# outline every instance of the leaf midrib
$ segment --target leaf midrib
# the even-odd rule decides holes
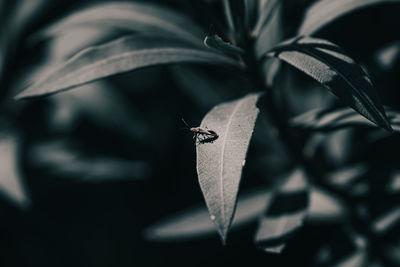
[[[304,52],[307,54],[316,58],[331,68],[344,80],[349,84],[355,94],[366,102],[370,107],[370,108],[376,112],[377,115],[386,122],[387,119],[378,112],[375,111],[376,110],[373,103],[371,103],[371,100],[367,98],[359,92],[358,91],[357,89],[349,79],[343,74],[339,71],[338,72],[337,68],[330,64],[325,61],[320,57],[316,54],[311,51],[304,49]],[[356,64],[354,61],[352,64]],[[297,46],[296,44],[295,47]]]
[[[106,64],[108,64],[111,62],[120,60],[122,58],[135,56],[150,57],[166,55],[174,55],[174,51],[178,56],[185,55],[190,55],[191,59],[196,58],[203,60],[217,57],[225,63],[233,65],[237,65],[237,63],[232,59],[225,57],[220,56],[210,52],[196,49],[192,49],[176,47],[177,48],[165,48],[143,49],[139,51],[135,51],[127,52],[113,56],[100,60],[88,65],[82,67],[65,75],[60,79],[53,79],[49,82],[61,81],[65,81],[75,76],[82,76],[82,74],[88,75],[88,69],[95,68],[99,68]],[[66,67],[76,59],[72,58],[63,65],[56,71],[52,73],[45,77],[35,85],[32,88],[32,90],[36,88],[53,75],[57,74],[57,71],[61,70]],[[155,63],[154,62],[149,64],[143,64],[143,66],[149,66]],[[89,51],[81,51],[83,52],[76,56],[83,56],[83,53]],[[218,64],[217,60],[209,63],[212,64]],[[21,92],[21,96],[23,96],[25,92]],[[103,77],[112,76],[114,74],[108,75]],[[80,82],[79,84],[87,83],[85,82]],[[101,78],[95,78],[94,81]],[[62,89],[70,88],[66,87]],[[93,71],[98,70],[94,69]]]
[[[242,103],[243,103],[243,100],[240,100],[237,104],[233,110],[233,111],[229,117],[227,125],[224,134],[222,141],[223,139],[221,158],[220,178],[221,192],[221,198],[223,205],[222,212],[222,216],[224,224],[223,233],[225,235],[226,228],[227,228],[225,224],[226,224],[225,211],[226,204],[224,200],[224,188],[223,184],[224,176],[223,178],[224,162],[225,149],[226,141],[226,137],[229,131],[229,129],[232,123],[234,116]]]
[[[299,45],[293,43],[285,46],[290,48],[294,48],[293,49],[306,54],[317,59],[322,63],[328,66],[329,67],[337,74],[348,84],[349,84],[353,92],[361,99],[363,99],[370,109],[372,109],[376,115],[378,115],[387,125],[387,121],[386,117],[381,115],[380,112],[376,112],[373,103],[370,102],[369,99],[364,97],[361,93],[357,91],[353,84],[350,82],[348,78],[339,71],[334,66],[311,51],[305,49]],[[391,128],[389,123],[389,129]],[[355,62],[352,64],[356,64]],[[285,47],[280,47],[282,48],[286,47]]]
[[[173,33],[179,32],[184,35],[194,43],[198,44],[201,43],[201,39],[194,35],[192,33],[181,28],[176,24],[172,23],[167,20],[162,20],[155,16],[144,13],[138,12],[140,11],[129,9],[131,10],[122,10],[132,12],[138,16],[134,19],[146,24],[149,19],[156,23],[147,23],[149,25],[160,27],[161,24],[168,32]],[[69,18],[69,21],[65,22],[63,26],[56,27],[55,29],[50,30],[50,32],[56,32],[62,30],[67,27],[77,23],[70,21],[73,19]],[[87,24],[91,23],[92,20],[88,19],[83,14],[90,14],[94,12],[93,10],[87,10],[81,14],[80,13],[80,18],[83,19],[82,23]],[[114,6],[112,11],[119,11],[121,7]],[[107,8],[103,7],[99,7],[96,11],[98,12],[102,10]],[[124,18],[126,16],[121,16]]]

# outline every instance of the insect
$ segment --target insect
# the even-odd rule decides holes
[[[217,139],[218,138],[218,134],[215,131],[207,129],[208,128],[204,129],[200,127],[190,127],[182,117],[182,120],[189,130],[194,133],[193,138],[194,139],[195,139],[200,143],[211,142]]]

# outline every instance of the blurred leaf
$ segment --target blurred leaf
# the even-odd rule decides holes
[[[266,55],[277,57],[302,71],[316,80],[329,89],[343,101],[365,117],[381,127],[391,131],[392,129],[381,104],[377,93],[368,76],[356,62],[344,53],[339,47],[332,43],[325,40],[306,37],[297,37],[297,38],[286,41],[269,51]]]
[[[28,155],[32,164],[36,167],[43,170],[50,175],[63,178],[72,179],[83,182],[89,182],[93,183],[126,180],[143,180],[149,178],[152,174],[153,170],[148,162],[140,160],[128,160],[109,156],[85,155],[79,147],[74,147],[74,145],[65,141],[59,140],[49,141],[34,144],[31,148]]]
[[[171,66],[170,70],[175,77],[175,80],[179,87],[190,97],[193,102],[202,107],[211,107],[223,101],[224,100],[223,96],[218,91],[228,91],[229,87],[226,83],[220,81],[218,77],[214,77],[206,72],[199,69],[193,66],[178,66]]]
[[[314,109],[298,116],[297,116],[291,120],[291,125],[296,128],[314,131],[332,131],[347,127],[356,126],[360,126],[371,127],[375,128],[375,124],[363,117],[353,110],[348,108],[330,109],[322,108],[320,109]],[[394,110],[389,108],[385,108],[388,118],[392,126],[395,131],[400,131],[400,112]]]
[[[55,106],[54,112],[52,112],[51,117],[52,126],[57,130],[64,130],[72,129],[74,125],[80,117],[84,116],[99,125],[105,126],[107,128],[127,134],[136,140],[142,142],[150,135],[150,129],[142,117],[136,112],[132,106],[119,92],[112,84],[106,81],[98,81],[86,85],[80,86],[78,90],[71,90],[54,95],[49,98]]]
[[[251,31],[251,30],[254,26],[256,22],[258,15],[257,15],[259,11],[258,10],[259,0],[244,0],[245,2],[245,21],[246,31],[252,32]]]
[[[254,48],[256,57],[259,58],[263,56],[265,52],[270,50],[282,40],[282,34],[283,34],[281,21],[282,17],[282,7],[280,1],[276,1],[278,3],[274,3],[275,1],[260,1],[260,4],[268,16],[267,21],[263,22],[261,26],[253,33],[255,40],[255,46]]]
[[[204,35],[203,31],[190,19],[182,14],[173,10],[162,7],[151,3],[119,2],[101,3],[79,11],[63,19],[39,33],[40,38],[54,36],[59,34],[68,29],[79,27],[95,27],[103,30],[108,27],[112,29],[114,28],[142,33],[152,35],[166,35],[178,38],[200,46]]]
[[[350,187],[353,183],[361,178],[367,173],[368,169],[367,165],[364,163],[359,163],[347,166],[342,166],[334,171],[330,172],[326,175],[326,179],[329,184],[342,189]]]
[[[282,1],[276,0],[259,0],[258,3],[259,3],[258,8],[258,15],[257,22],[253,30],[252,35],[255,36],[259,36],[260,33],[264,26],[265,27],[269,27],[267,26],[277,10],[276,10],[279,4],[280,6],[281,2]]]
[[[328,222],[328,223],[340,221],[344,219],[346,214],[345,206],[338,197],[322,189],[323,188],[313,187],[310,191],[309,204],[307,212],[306,220],[310,222],[322,223],[323,222]]]
[[[246,28],[245,24],[246,18],[245,19],[246,13],[245,0],[223,0],[223,5],[225,13],[226,20],[230,30],[233,35],[234,39],[232,40],[234,44],[241,45],[244,41],[245,28]]]
[[[328,133],[323,139],[320,148],[323,155],[327,164],[332,167],[337,167],[345,165],[349,163],[356,153],[358,153],[364,145],[359,142],[355,142],[357,139],[357,134],[353,128],[347,128]]]
[[[0,80],[2,75],[2,69],[8,60],[12,59],[14,55],[17,46],[17,42],[26,29],[38,15],[40,13],[44,11],[46,7],[51,3],[47,0],[15,0],[15,6],[9,10],[7,10],[7,15],[5,12],[6,1],[1,1],[4,5],[4,9],[3,11],[0,5],[0,13],[2,26],[0,30]]]
[[[155,241],[177,241],[189,239],[202,238],[215,234],[215,228],[209,216],[207,208],[197,205],[185,210],[170,216],[151,226],[146,229],[145,234],[147,239]],[[258,219],[270,204],[273,197],[273,190],[269,189],[256,189],[249,192],[239,194],[237,204],[236,210],[232,224],[232,230],[236,229],[245,225],[253,222]],[[343,205],[337,198],[322,190],[314,187],[310,191],[310,204],[307,213],[307,221],[313,222],[336,221],[343,219],[345,213]]]
[[[196,206],[165,219],[154,225],[149,227],[146,231],[146,236],[149,240],[160,241],[180,240],[207,236],[215,233],[215,227],[210,219],[210,218],[207,208]],[[235,215],[232,224],[232,229],[243,226],[256,220],[268,204],[271,197],[271,193],[270,190],[264,189],[259,189],[239,195]]]
[[[312,35],[330,23],[343,16],[362,8],[368,7],[379,4],[398,3],[400,2],[399,0],[320,0],[313,4],[306,13],[298,32],[299,35]]]
[[[272,48],[282,41],[283,36],[282,19],[282,1],[272,0],[260,0],[259,5],[259,12],[263,12],[259,16],[267,16],[264,18],[260,17],[258,23],[259,23],[256,27],[252,34],[254,41],[254,53],[257,59],[258,58],[262,57],[264,53]],[[274,58],[270,58],[261,63],[261,71],[265,76],[265,82],[268,87],[272,87],[274,83],[274,80],[280,68],[281,64],[280,60]]]
[[[372,231],[380,235],[386,233],[392,229],[400,223],[400,207],[395,208],[388,211],[383,215],[378,218],[372,222],[371,227],[372,227]]]
[[[6,196],[15,204],[23,208],[28,206],[31,202],[25,188],[24,182],[21,176],[21,172],[20,167],[18,162],[19,138],[15,133],[9,132],[2,132],[0,135],[0,153],[1,157],[0,164],[0,191]]]
[[[358,235],[350,229],[343,229],[341,226],[339,229],[335,229],[332,235],[333,239],[327,241],[330,243],[321,246],[315,255],[315,262],[313,266],[323,266],[346,267],[359,267],[366,266],[368,258],[367,251],[367,240],[363,237]]]
[[[229,55],[236,55],[243,54],[244,50],[243,49],[221,39],[222,38],[215,34],[213,35],[208,35],[204,40],[204,44],[208,47]]]
[[[92,28],[77,28],[64,31],[49,43],[46,55],[43,60],[43,64],[38,64],[34,66],[30,66],[19,75],[17,77],[11,86],[9,95],[13,96],[23,88],[27,87],[35,82],[35,81],[52,73],[55,67],[71,57],[80,51],[90,46],[98,45],[105,42],[113,39],[121,33],[117,32],[113,32]]]
[[[276,253],[280,253],[283,249],[287,240],[300,228],[307,213],[309,198],[306,175],[302,169],[296,168],[283,177],[283,183],[274,193],[271,203],[266,210],[264,215],[261,217],[260,222],[255,238],[256,245],[261,249],[267,252]]]
[[[386,187],[386,191],[393,194],[394,193],[399,193],[400,191],[400,174],[399,172],[395,172],[391,175],[390,182]]]
[[[0,1],[0,19],[1,17],[0,23],[3,25],[1,29],[0,27],[0,81],[2,80],[2,76],[4,69],[5,62],[6,44],[6,28],[5,9],[5,1]]]
[[[200,127],[214,130],[220,136],[213,142],[202,142],[197,144],[197,169],[200,185],[211,217],[217,228],[224,244],[234,213],[239,184],[251,136],[253,132],[256,119],[259,112],[256,104],[262,93],[253,93],[235,101],[223,103],[214,107],[203,119]]]
[[[200,107],[208,109],[224,101],[235,98],[236,98],[248,92],[242,88],[247,88],[248,83],[242,75],[236,74],[233,78],[231,72],[224,76],[220,73],[208,68],[207,69],[196,66],[184,66],[178,65],[168,68],[172,73],[176,82],[184,94],[186,94],[194,103]]]
[[[51,40],[48,51],[48,59],[51,63],[48,64],[60,63],[68,59],[80,51],[88,47],[101,44],[116,38],[121,33],[117,31],[108,31],[104,29],[84,27],[78,27],[76,28],[72,28],[64,31]]]
[[[375,59],[380,68],[385,71],[390,71],[400,59],[400,41],[396,41],[394,42],[389,44],[378,51],[377,52],[375,56]]]
[[[58,67],[50,74],[41,78],[33,85],[16,96],[16,98],[36,97],[54,93],[89,82],[116,74],[151,66],[165,64],[188,63],[197,63],[218,64],[238,66],[238,62],[230,58],[214,52],[197,49],[181,44],[177,44],[170,40],[157,38],[133,35],[121,38],[117,40],[99,46],[91,47],[82,51]]]

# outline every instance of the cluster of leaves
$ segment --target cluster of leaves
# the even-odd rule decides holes
[[[176,84],[187,97],[197,105],[197,117],[211,108],[201,121],[200,127],[214,130],[219,136],[211,142],[196,142],[197,174],[208,211],[194,209],[147,228],[146,237],[156,241],[193,238],[210,234],[215,226],[224,244],[230,229],[258,219],[259,223],[254,240],[257,247],[269,253],[279,253],[304,223],[338,222],[347,252],[328,243],[316,255],[315,264],[361,266],[368,263],[393,264],[397,262],[398,236],[391,233],[400,218],[398,203],[399,177],[396,162],[391,158],[400,125],[397,102],[391,102],[392,108],[384,107],[368,73],[375,75],[377,81],[397,71],[400,58],[398,36],[391,36],[396,42],[381,44],[372,70],[361,65],[323,33],[339,20],[371,7],[399,8],[400,0],[321,0],[309,5],[301,1],[257,0],[197,1],[193,3],[178,1],[169,3],[174,9],[164,4],[146,1],[110,2],[81,6],[38,31],[30,29],[27,24],[48,1],[8,3],[18,14],[9,18],[0,40],[0,78],[3,91],[2,106],[5,115],[0,150],[11,159],[16,159],[18,140],[24,140],[28,154],[28,164],[37,169],[45,169],[48,174],[95,182],[119,179],[143,179],[153,176],[155,167],[162,173],[168,166],[175,132],[169,127],[176,117],[180,119],[173,107],[186,105],[172,98],[169,92],[162,94],[163,98],[155,99],[151,88],[161,88],[165,85],[152,77],[166,75],[165,82]],[[99,152],[97,144],[87,145],[81,130],[82,121],[110,131],[122,132],[122,147],[111,146]],[[19,64],[11,61],[14,46],[31,51],[49,45],[47,52],[32,58],[32,67],[12,75],[6,71]],[[265,179],[263,187],[237,198],[242,175],[249,175],[251,169]],[[45,136],[31,120],[30,111],[40,108],[46,108]],[[307,7],[301,22],[284,23],[299,4]],[[297,83],[299,73],[289,69],[288,64],[320,84],[309,81]],[[26,200],[26,194],[18,189],[15,197]],[[320,85],[332,92],[339,101],[322,91]],[[18,176],[15,163],[6,165],[12,166],[12,177]],[[24,40],[21,36],[31,31],[30,39]],[[255,157],[251,150],[253,144],[259,151]],[[198,17],[189,17],[195,11],[202,11]],[[156,141],[152,132],[162,132]],[[306,100],[307,89],[313,98]],[[320,104],[314,97],[322,94]],[[159,112],[165,106],[170,112]],[[370,49],[368,61],[375,50]],[[314,93],[313,87],[323,93]],[[388,158],[379,156],[385,152]],[[215,75],[210,77],[210,68]]]

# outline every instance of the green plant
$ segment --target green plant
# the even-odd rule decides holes
[[[73,11],[69,16],[33,34],[30,41],[37,42],[52,38],[56,40],[71,31],[88,29],[94,31],[69,49],[57,50],[40,67],[40,71],[29,71],[27,77],[34,83],[16,95],[17,103],[28,103],[20,99],[35,98],[52,95],[46,99],[59,111],[64,104],[68,110],[78,111],[128,135],[136,150],[134,163],[93,156],[96,151],[77,159],[78,165],[65,151],[72,149],[60,141],[34,146],[35,155],[46,154],[53,155],[41,160],[48,165],[59,150],[66,160],[49,165],[56,171],[73,176],[85,174],[97,181],[104,177],[108,179],[121,170],[123,176],[134,171],[139,179],[151,175],[152,167],[163,163],[167,169],[169,153],[174,149],[166,143],[176,135],[166,114],[149,111],[147,119],[157,121],[149,126],[130,109],[136,105],[143,105],[139,99],[134,105],[110,89],[112,82],[99,80],[122,73],[128,74],[111,78],[115,85],[126,78],[131,84],[144,78],[129,72],[139,70],[152,81],[152,76],[163,76],[148,67],[174,65],[167,69],[169,75],[201,112],[211,109],[204,117],[199,126],[213,130],[218,134],[218,138],[196,142],[197,174],[209,213],[224,245],[232,222],[234,226],[259,217],[260,222],[255,237],[255,244],[264,251],[275,253],[282,251],[287,241],[302,227],[304,220],[338,222],[351,249],[343,257],[322,259],[327,264],[355,261],[354,266],[360,266],[376,260],[391,264],[397,260],[383,251],[367,254],[388,238],[386,233],[400,217],[398,208],[385,209],[389,215],[378,215],[370,224],[358,207],[370,204],[362,186],[372,188],[378,181],[367,178],[374,174],[365,170],[390,165],[389,177],[398,171],[394,161],[390,164],[375,163],[374,159],[340,148],[339,155],[334,155],[336,145],[356,149],[354,137],[368,144],[367,152],[385,142],[398,142],[399,114],[395,109],[384,107],[367,71],[347,53],[327,37],[317,35],[341,17],[368,7],[391,6],[398,8],[400,1],[320,0],[309,7],[305,1],[251,0],[197,1],[193,3],[174,3],[174,8],[181,8],[182,12],[169,8],[159,3],[137,1],[101,3]],[[211,227],[208,218],[204,219],[204,211],[199,211],[150,227],[147,231],[147,237],[154,240],[173,239],[208,233]],[[255,173],[266,177],[265,189],[251,194],[238,202],[237,198],[243,170],[248,164]],[[74,114],[65,117],[60,113],[49,120],[56,131],[50,131],[49,136],[58,138],[72,128]],[[339,101],[324,93],[320,105],[314,104],[316,83],[305,79],[282,63],[287,63],[315,80],[338,97]],[[298,90],[293,90],[296,86],[310,88],[312,112],[300,101],[308,99]],[[292,7],[308,8],[301,23],[290,18]],[[245,158],[251,142],[262,156]],[[162,96],[174,105],[184,105],[182,99],[172,100],[165,91]],[[389,59],[398,65],[399,53],[398,43],[393,43],[397,54]],[[201,11],[197,22],[188,16],[195,9]],[[102,165],[107,166],[105,173],[87,170]],[[163,101],[154,99],[151,109],[158,110]],[[384,199],[386,194],[375,188],[376,199]],[[206,64],[215,72],[215,77],[210,77]],[[73,164],[76,168],[63,170],[61,166]],[[168,106],[170,113],[180,119],[172,107]],[[161,136],[157,142],[153,140],[155,131]],[[14,105],[11,99],[5,97],[7,105]],[[393,73],[395,69],[392,64],[386,72]],[[380,67],[373,75],[385,73]],[[115,110],[120,112],[111,116],[107,113]],[[88,94],[78,94],[79,90],[87,90]],[[390,206],[398,201],[396,194]],[[343,169],[351,172],[347,176],[343,174]],[[99,101],[92,101],[98,92]],[[385,224],[387,216],[393,221]],[[368,55],[374,49],[366,49]],[[203,218],[197,222],[192,218]]]

